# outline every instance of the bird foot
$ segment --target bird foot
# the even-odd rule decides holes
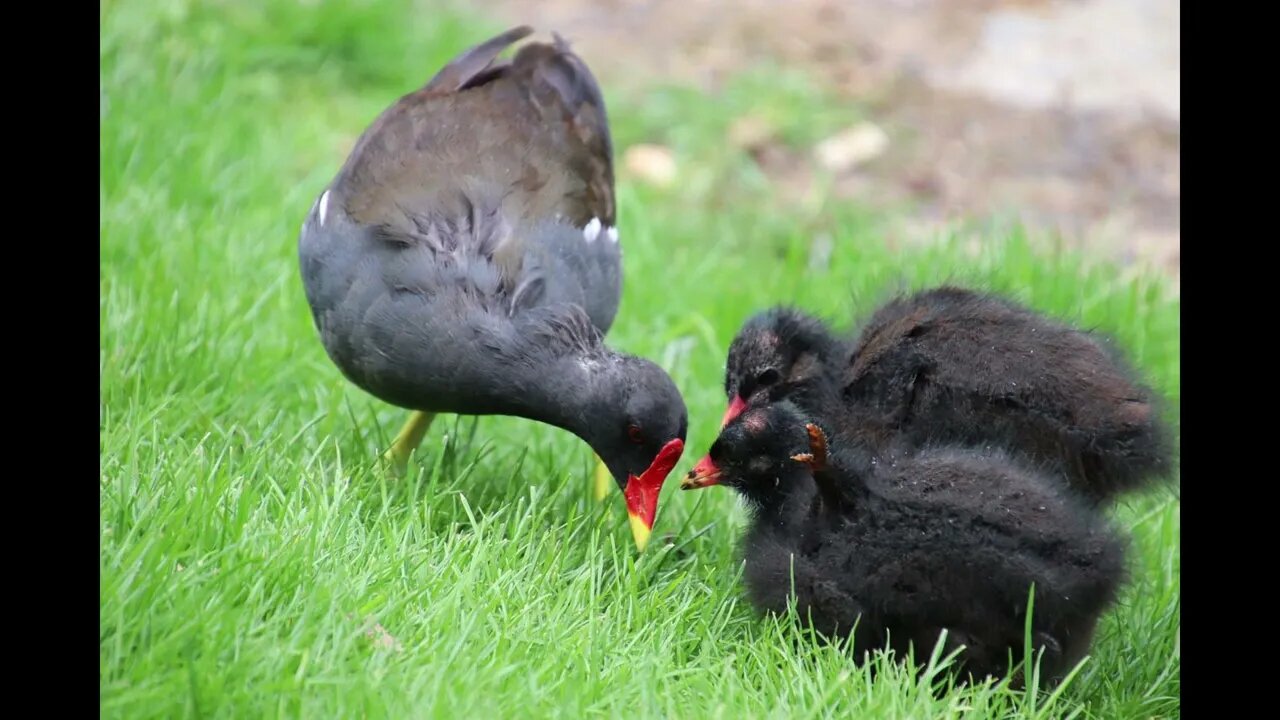
[[[791,459],[807,466],[814,471],[822,470],[827,465],[827,439],[824,432],[816,425],[808,422],[805,427],[809,438],[810,452],[793,455]]]
[[[596,462],[596,467],[592,481],[594,499],[598,502],[603,502],[608,495],[609,488],[613,483],[613,479],[605,463],[597,455]]]
[[[385,472],[396,478],[402,478],[407,474],[408,453],[400,453],[398,447],[393,446],[380,456],[380,463]]]
[[[408,420],[393,442],[390,448],[383,453],[381,458],[384,468],[394,477],[401,478],[406,475],[409,456],[418,448],[435,417],[434,413],[415,411],[410,416]]]

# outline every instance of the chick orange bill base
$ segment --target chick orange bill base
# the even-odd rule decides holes
[[[721,429],[728,425],[734,419],[746,408],[746,403],[740,396],[735,394],[722,419]]]
[[[718,484],[721,471],[707,455],[695,465],[687,477],[682,480],[681,488],[685,490],[696,489]]]
[[[658,497],[666,478],[679,460],[683,452],[683,440],[676,438],[664,445],[647,469],[639,476],[631,476],[624,491],[625,498],[634,537],[638,548],[642,550],[647,541],[655,519]]]

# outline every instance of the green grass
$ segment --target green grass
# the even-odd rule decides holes
[[[134,0],[101,4],[100,316],[101,452],[100,704],[103,717],[781,717],[1167,717],[1179,715],[1179,502],[1167,494],[1133,500],[1115,514],[1134,536],[1133,584],[1100,629],[1094,656],[1061,694],[1020,694],[994,684],[939,695],[890,663],[872,680],[836,649],[812,644],[786,623],[758,619],[740,597],[734,546],[745,519],[727,491],[664,491],[654,545],[637,558],[618,494],[599,506],[588,495],[591,454],[580,440],[517,418],[438,419],[407,482],[388,483],[370,469],[377,452],[405,415],[352,388],[326,359],[311,323],[298,276],[295,241],[302,218],[360,130],[391,100],[426,79],[447,58],[499,26],[407,2],[233,3]],[[821,128],[855,117],[795,77],[765,68],[745,74],[716,99],[674,88],[608,98],[619,149],[640,140],[670,143],[686,169],[678,187],[667,191],[620,183],[621,236],[626,249],[626,291],[611,344],[661,362],[685,393],[691,415],[689,466],[711,441],[723,403],[720,387],[725,349],[740,322],[756,309],[787,300],[847,322],[895,289],[952,280],[1003,290],[1041,310],[1113,333],[1178,412],[1180,306],[1159,280],[1036,253],[1019,236],[990,236],[976,251],[957,240],[899,254],[880,242],[884,216],[844,204],[781,208],[748,160],[723,146],[724,127],[740,112],[765,112],[783,126],[785,140],[803,148]],[[828,235],[836,247],[828,266],[810,263],[811,238]]]

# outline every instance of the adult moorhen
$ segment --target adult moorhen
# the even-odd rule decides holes
[[[917,448],[936,443],[1003,449],[1056,472],[1091,503],[1100,504],[1166,476],[1172,465],[1170,433],[1161,421],[1154,397],[1104,337],[1072,328],[998,296],[952,287],[940,287],[893,300],[877,310],[858,335],[849,341],[837,336],[820,320],[792,308],[773,308],[749,319],[732,342],[726,366],[725,389],[730,401],[725,423],[748,406],[790,398],[812,418],[872,448],[882,449],[890,442]]]
[[[1097,620],[1114,599],[1125,577],[1124,545],[1105,519],[1068,489],[1001,452],[957,447],[931,447],[881,463],[853,441],[828,441],[822,430],[806,421],[794,404],[784,401],[750,408],[729,422],[704,458],[682,483],[685,490],[719,484],[733,488],[745,498],[753,517],[743,543],[747,596],[759,611],[784,614],[793,591],[798,615],[825,637],[852,637],[857,653],[888,646],[900,657],[913,644],[917,652],[930,652],[945,628],[948,652],[962,645],[957,667],[976,677],[1007,674],[1010,656],[1021,659],[1029,596],[1033,598],[1031,626],[1033,649],[1043,652],[1041,668],[1051,683],[1058,681],[1088,652]]]
[[[624,493],[637,547],[643,549],[653,524],[660,487],[682,453],[688,419],[683,399],[667,373],[650,361],[611,350],[602,343],[621,301],[621,254],[616,226],[612,147],[604,103],[593,75],[558,35],[553,44],[527,43],[509,63],[495,59],[507,47],[533,32],[519,26],[460,54],[420,89],[399,99],[366,129],[332,183],[320,193],[303,223],[299,241],[301,274],[315,324],[328,355],[349,380],[383,401],[415,411],[386,456],[400,472],[437,413],[519,416],[558,426],[579,436],[593,448]]]

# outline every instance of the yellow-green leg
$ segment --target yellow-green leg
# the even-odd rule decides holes
[[[434,413],[415,411],[410,416],[408,420],[396,437],[390,448],[382,456],[384,461],[395,475],[403,476],[407,469],[407,465],[410,454],[420,445],[435,417]]]
[[[594,496],[597,501],[602,501],[607,497],[610,487],[613,483],[613,478],[603,460],[596,456],[597,462],[596,468],[593,479],[593,484]]]

